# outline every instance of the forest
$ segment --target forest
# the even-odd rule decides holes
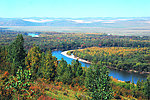
[[[8,30],[4,29],[0,29],[0,45],[7,45],[16,38],[17,34],[22,34],[24,37],[24,46],[26,50],[29,49],[35,44],[41,48],[42,50],[43,51],[51,49],[52,50],[70,50],[89,47],[95,47],[93,46],[100,47],[150,47],[150,36],[125,36],[109,35],[105,33],[70,33],[52,32],[23,32]],[[39,34],[39,37],[34,37],[28,36],[28,33],[34,33]]]
[[[33,37],[27,36],[27,32],[18,32],[2,30],[0,32],[0,83],[0,98],[3,100],[7,100],[20,99],[27,100],[25,99],[46,100],[91,100],[89,99],[96,100],[121,99],[150,99],[150,86],[150,78],[149,74],[146,81],[138,80],[137,84],[134,84],[134,82],[121,82],[114,78],[108,76],[109,72],[107,66],[116,67],[122,69],[122,64],[126,64],[126,58],[130,55],[131,62],[135,63],[135,70],[139,71],[139,67],[143,67],[140,71],[149,72],[149,55],[150,37],[146,36],[141,37],[137,36],[115,36],[99,33],[80,33],[68,33],[48,32],[38,33],[40,37]],[[82,67],[78,60],[73,60],[71,64],[67,64],[67,62],[63,59],[59,60],[54,56],[52,56],[52,50],[69,50],[72,49],[80,49],[74,52],[75,55],[83,53],[81,49],[85,50],[88,56],[93,54],[101,56],[103,55],[103,60],[93,58],[92,65],[89,67]],[[83,49],[88,47],[92,47],[93,48]],[[113,60],[117,60],[114,64]],[[139,61],[140,65],[136,63]],[[86,54],[80,54],[84,56]],[[140,57],[143,57],[141,61]],[[131,70],[127,68],[123,69]],[[91,52],[88,54],[89,50]],[[134,56],[136,58],[134,61]]]
[[[145,47],[139,48],[141,47],[136,48],[126,47],[94,47],[90,47],[92,48],[79,49],[74,51],[73,54],[78,57],[89,61],[95,63],[101,63],[103,65],[117,69],[128,71],[136,71],[140,73],[145,72],[145,73],[149,73],[150,71],[150,47]]]

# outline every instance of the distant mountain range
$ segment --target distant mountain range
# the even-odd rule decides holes
[[[59,18],[43,17],[45,18],[37,17],[31,17],[29,18],[0,18],[0,26],[48,26],[65,27],[101,27],[116,28],[120,28],[137,27],[143,27],[150,26],[150,17],[119,17],[115,18],[109,17],[99,17],[91,18],[93,17],[85,18]]]

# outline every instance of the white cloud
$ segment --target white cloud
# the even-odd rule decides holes
[[[132,19],[118,19],[115,21],[125,21],[130,20]]]
[[[37,20],[31,19],[22,19],[25,21],[36,22],[40,23],[53,21],[54,20],[44,19]]]
[[[117,19],[115,20],[107,20],[101,23],[114,23],[118,21],[126,21],[131,19]]]
[[[101,22],[104,23],[115,23],[115,21],[107,21],[105,22]]]
[[[78,23],[92,23],[92,21],[88,21],[80,20],[70,20],[75,22]]]
[[[101,22],[105,20],[103,20],[95,20],[92,22]]]
[[[75,22],[78,23],[87,23],[100,22],[104,20],[93,20],[89,21],[83,20],[70,20]]]

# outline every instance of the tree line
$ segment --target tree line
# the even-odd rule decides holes
[[[28,36],[28,33],[26,32],[21,32],[9,31],[5,30],[0,32],[0,44],[3,45],[7,45],[13,40],[14,40],[17,35],[22,33],[24,37],[24,46],[26,50],[29,49],[35,44],[40,47],[42,51],[45,51],[50,49],[53,50],[55,49],[60,50],[69,50],[81,48],[92,47],[94,46],[99,47],[149,47],[150,45],[150,37],[148,36],[142,36],[144,37],[136,36],[119,36],[103,34],[99,33],[95,34],[91,33],[69,33],[51,32],[34,32],[40,35],[38,36],[40,37],[34,37]],[[32,31],[31,33],[33,33]]]
[[[76,56],[84,59],[94,63],[101,63],[103,65],[117,69],[121,69],[126,71],[135,70],[133,71],[144,72],[150,72],[150,48],[148,47],[141,48],[123,47],[90,47],[92,48],[88,48],[82,49],[74,50],[73,54]]]

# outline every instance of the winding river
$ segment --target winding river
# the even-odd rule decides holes
[[[133,78],[134,83],[138,83],[137,82],[138,79],[143,80],[145,80],[147,76],[144,74],[132,73],[134,72],[129,73],[125,71],[120,71],[112,69],[110,69],[109,77],[110,76],[112,76],[117,79],[123,81],[132,81],[132,77]],[[71,63],[73,59],[71,58],[69,58],[61,54],[62,51],[53,51],[52,54],[53,56],[57,57],[58,60],[62,60],[60,59],[62,58],[67,61],[68,64],[72,64]],[[86,65],[88,67],[91,65],[80,61],[80,62],[84,68]]]

